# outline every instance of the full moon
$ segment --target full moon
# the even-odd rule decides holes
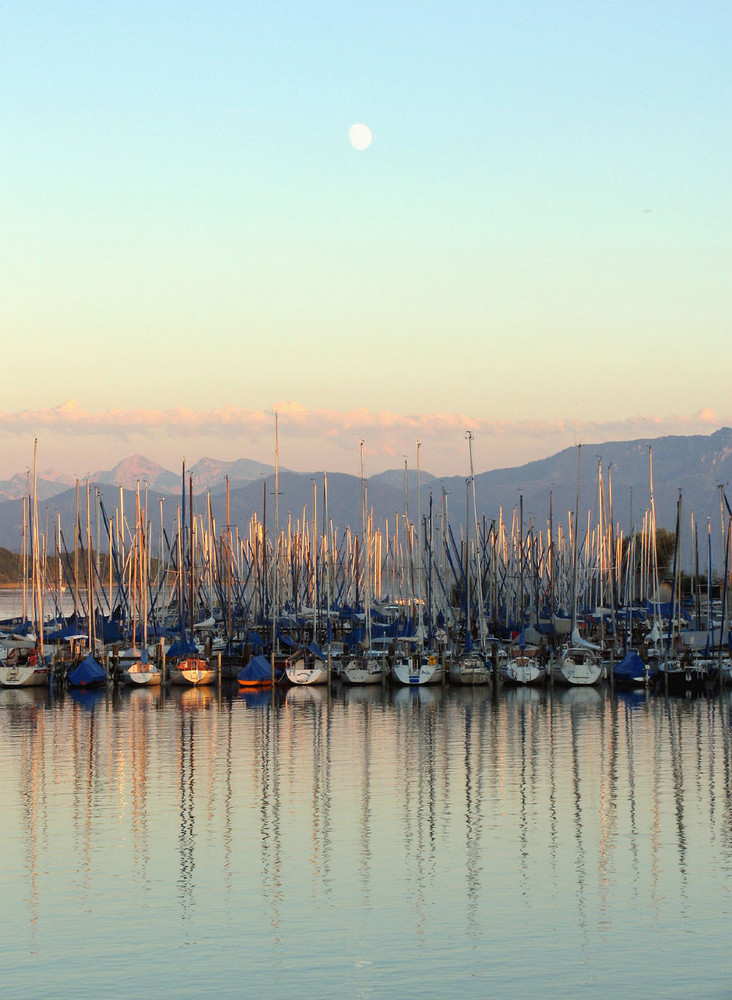
[[[352,145],[356,150],[365,150],[371,144],[372,138],[372,134],[371,130],[367,125],[360,123],[356,123],[351,126],[349,130],[349,138]]]

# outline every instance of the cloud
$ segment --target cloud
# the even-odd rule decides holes
[[[623,438],[653,434],[694,433],[717,423],[714,413],[709,407],[689,416],[638,415],[614,421],[581,421],[566,419],[550,421],[524,420],[491,420],[464,413],[442,413],[406,414],[360,408],[348,411],[309,409],[294,401],[281,402],[267,410],[249,410],[228,405],[207,410],[194,410],[186,406],[169,409],[111,409],[99,412],[86,411],[72,398],[55,407],[0,414],[0,433],[13,434],[49,430],[60,433],[113,436],[168,433],[175,434],[259,434],[273,429],[277,413],[280,427],[291,435],[335,437],[367,434],[371,431],[381,434],[410,434],[426,438],[465,436],[468,431],[502,438],[518,436],[535,439],[571,435],[583,441],[617,435]]]
[[[93,439],[107,459],[117,447],[121,452],[133,440],[143,449],[146,441],[160,450],[167,439],[167,451],[177,460],[181,453],[189,456],[197,447],[237,453],[229,457],[241,457],[249,450],[272,452],[276,413],[279,421],[280,443],[289,449],[290,467],[329,467],[335,471],[357,453],[357,440],[363,439],[373,464],[392,464],[406,454],[414,455],[417,439],[424,443],[428,462],[443,473],[461,470],[466,463],[465,433],[472,431],[476,442],[476,457],[488,455],[491,461],[480,463],[484,469],[524,463],[576,444],[658,437],[667,434],[708,434],[718,423],[709,407],[690,415],[636,415],[613,421],[544,420],[493,420],[467,413],[440,413],[407,414],[358,408],[342,411],[325,408],[309,409],[295,401],[280,401],[270,409],[245,409],[228,405],[205,410],[180,407],[169,409],[111,409],[94,413],[83,408],[74,398],[55,407],[0,414],[0,433],[8,440],[37,436],[42,442],[50,437],[61,453],[75,445],[82,452],[81,440]],[[114,461],[128,456],[119,453]]]

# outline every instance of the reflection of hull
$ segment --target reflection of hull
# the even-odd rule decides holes
[[[26,687],[22,688],[10,687],[8,688],[0,688],[0,708],[17,708],[23,706],[32,706],[41,707],[50,704],[50,689],[41,687]]]
[[[470,706],[476,706],[480,704],[484,704],[492,700],[494,696],[494,688],[492,684],[467,685],[461,684],[452,686],[449,688],[449,700],[459,705]]]
[[[4,687],[28,687],[49,685],[49,667],[44,664],[37,664],[33,665],[27,664],[2,664],[0,668],[0,684]]]
[[[327,698],[327,688],[316,685],[297,685],[288,689],[286,695],[285,700],[288,705],[305,706],[309,705],[322,704]]]
[[[345,684],[340,688],[341,699],[344,704],[356,704],[363,703],[384,704],[387,696],[387,690],[381,685],[351,685]]]
[[[599,687],[590,685],[591,686],[572,686],[568,688],[559,690],[552,696],[564,705],[578,709],[588,709],[595,710],[603,704],[603,692]]]
[[[522,706],[544,704],[547,698],[546,690],[539,685],[516,684],[506,689],[506,704],[520,707]]]
[[[420,705],[427,706],[436,705],[442,696],[442,691],[428,686],[411,685],[401,687],[393,692],[393,704],[396,706],[404,706],[415,702]]]
[[[206,659],[191,657],[180,661],[171,667],[169,672],[171,684],[186,686],[202,686],[214,684],[216,676],[216,671]]]
[[[92,688],[83,687],[71,688],[69,693],[72,700],[91,713],[96,706],[102,699],[106,699],[106,692],[97,686]]]
[[[249,709],[268,706],[273,702],[274,693],[271,684],[269,688],[265,688],[261,687],[257,688],[253,687],[239,689],[239,698]]]
[[[210,687],[202,686],[190,686],[180,687],[179,685],[171,695],[182,711],[195,711],[212,707],[215,703],[215,693]]]

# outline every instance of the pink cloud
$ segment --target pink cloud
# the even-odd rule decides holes
[[[93,438],[108,467],[128,456],[132,441],[136,448],[156,447],[177,462],[183,453],[188,459],[226,452],[228,458],[253,457],[270,462],[274,441],[274,414],[279,418],[281,461],[293,468],[328,468],[350,472],[357,463],[358,439],[364,439],[372,472],[392,466],[406,454],[414,461],[417,437],[423,444],[423,465],[440,474],[453,474],[464,470],[467,453],[464,436],[469,429],[475,437],[476,467],[482,469],[522,464],[580,442],[587,443],[653,437],[665,434],[708,434],[718,423],[709,407],[691,415],[635,415],[613,421],[543,420],[493,420],[465,413],[440,413],[409,414],[368,410],[362,407],[342,412],[326,408],[309,409],[295,401],[278,402],[272,409],[246,409],[228,405],[201,411],[182,406],[166,410],[113,408],[99,412],[88,411],[72,398],[55,407],[0,414],[0,431],[8,443],[37,435],[41,444],[51,438],[56,465],[74,445],[85,460]],[[91,442],[84,447],[78,439]]]

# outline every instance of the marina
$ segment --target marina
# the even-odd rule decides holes
[[[249,996],[356,997],[447,996],[588,997],[729,995],[727,921],[732,903],[732,750],[729,697],[664,698],[608,688],[456,687],[306,686],[242,693],[230,682],[217,687],[102,688],[97,690],[7,689],[0,691],[0,783],[5,905],[3,995],[7,997]]]

